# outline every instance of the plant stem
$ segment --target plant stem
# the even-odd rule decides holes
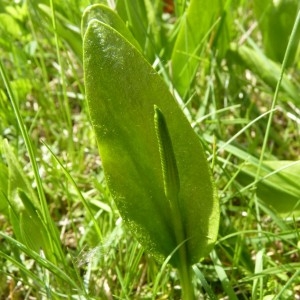
[[[182,299],[185,300],[195,300],[194,286],[193,285],[192,278],[193,272],[192,267],[186,262],[182,262],[181,260],[181,263],[179,267],[178,266],[178,271],[181,284],[182,292]]]

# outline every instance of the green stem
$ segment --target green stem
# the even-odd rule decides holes
[[[182,262],[181,260],[181,263],[178,269],[179,276],[182,290],[182,299],[185,300],[194,300],[195,298],[194,288],[193,281],[193,272],[192,267],[186,262]]]

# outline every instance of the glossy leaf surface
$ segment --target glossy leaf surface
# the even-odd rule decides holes
[[[86,95],[90,111],[91,120],[95,130],[107,182],[121,215],[141,244],[160,260],[166,258],[178,245],[171,215],[170,206],[165,194],[158,139],[155,131],[154,112],[155,105],[159,108],[164,117],[172,144],[177,165],[180,184],[178,196],[182,209],[180,222],[184,229],[184,244],[191,264],[208,254],[217,237],[219,218],[219,209],[211,174],[200,140],[193,130],[179,107],[171,95],[162,79],[148,63],[139,51],[120,32],[93,17],[89,20],[84,36],[84,63]],[[179,259],[176,253],[171,260],[172,265],[177,265]]]

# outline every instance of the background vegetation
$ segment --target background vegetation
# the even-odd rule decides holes
[[[201,6],[198,1],[191,1],[192,8],[188,9],[178,1],[125,1],[102,1],[117,5],[118,12],[128,25],[141,47],[145,56],[164,78],[202,141],[213,170],[220,198],[221,220],[218,242],[209,257],[195,265],[195,284],[199,298],[260,299],[298,299],[300,295],[299,230],[300,194],[299,173],[300,96],[299,49],[299,5],[298,1],[269,1],[214,1],[215,5]],[[181,299],[178,276],[171,267],[158,265],[151,256],[147,255],[124,226],[106,186],[84,96],[80,24],[83,11],[93,1],[20,1],[0,0],[0,46],[1,68],[0,99],[0,299]],[[189,48],[180,48],[194,29],[201,38]],[[185,28],[180,22],[188,15],[192,23],[191,28]],[[279,88],[278,84],[283,66],[287,67]],[[298,26],[288,47],[288,43],[294,24]],[[178,58],[175,53],[185,54]],[[192,69],[183,68],[188,64]]]

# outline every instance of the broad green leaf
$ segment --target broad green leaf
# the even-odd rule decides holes
[[[214,27],[221,15],[223,7],[222,4],[222,0],[191,0],[188,8],[181,18],[180,29],[174,46],[171,59],[172,67],[172,78],[174,86],[182,97],[185,97],[195,76],[199,63],[200,59],[199,55],[213,28],[216,32],[218,30]]]
[[[257,186],[257,193],[260,199],[273,209],[283,216],[300,216],[300,184],[299,180],[300,170],[300,161],[264,161]],[[257,165],[249,164],[243,165],[242,171],[238,178],[239,181],[244,184],[250,184],[256,176],[257,169]]]
[[[297,12],[300,8],[300,4],[299,0],[279,0],[275,1],[271,0],[254,0],[254,10],[262,33],[265,52],[268,57],[277,62],[282,63],[295,20]],[[287,66],[290,66],[294,61],[299,43],[300,35],[300,26],[299,26],[296,34],[297,38],[292,42],[292,46],[289,58],[287,62]]]
[[[194,263],[207,254],[213,246],[217,236],[219,219],[219,208],[210,170],[200,141],[160,77],[144,58],[139,51],[118,32],[109,25],[93,19],[89,24],[84,36],[84,63],[86,95],[90,111],[91,120],[95,130],[107,182],[113,197],[124,220],[143,246],[160,260],[166,258],[178,245],[174,230],[170,206],[165,194],[159,144],[156,134],[154,116],[154,106],[158,107],[164,117],[171,141],[176,161],[180,183],[178,198],[182,207],[182,225],[184,229],[184,239],[190,264]],[[171,260],[173,265],[177,265],[179,260],[177,253]]]
[[[251,70],[254,74],[261,78],[265,83],[275,90],[278,81],[280,77],[281,71],[280,65],[269,59],[261,52],[257,49],[252,49],[247,46],[243,45],[241,46],[231,45],[230,54],[236,63],[240,63]],[[282,90],[297,103],[299,103],[299,91],[289,78],[285,74],[282,79],[281,86],[281,90]]]

